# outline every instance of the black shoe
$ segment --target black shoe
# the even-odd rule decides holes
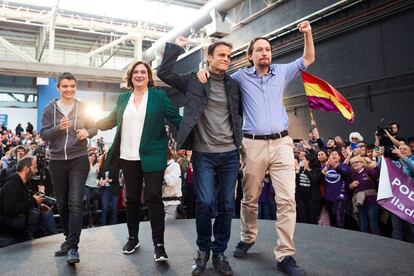
[[[64,242],[60,245],[60,248],[56,251],[55,252],[55,256],[67,256],[68,254],[69,249],[67,244],[66,241]]]
[[[222,275],[233,275],[232,269],[226,258],[223,253],[218,253],[220,254],[213,254],[212,260],[214,268]]]
[[[192,265],[192,274],[193,276],[200,275],[204,272],[206,265],[206,264],[209,259],[209,252],[198,251],[197,254],[198,254],[194,261]]]
[[[122,250],[122,253],[126,254],[130,254],[134,252],[140,245],[139,244],[139,240],[137,238],[133,238],[129,237],[127,242],[124,246]]]
[[[79,254],[77,249],[71,249],[68,251],[67,258],[67,264],[72,264],[79,263],[80,261],[80,259]]]
[[[247,255],[247,251],[253,246],[255,242],[250,243],[246,243],[242,241],[240,241],[236,247],[233,253],[233,256],[237,258],[242,258],[246,256]]]
[[[299,276],[306,275],[306,272],[298,266],[297,267],[296,262],[292,256],[286,256],[281,262],[277,262],[277,269],[285,273],[290,276]]]
[[[168,255],[167,255],[164,247],[163,244],[158,244],[155,246],[154,253],[154,260],[157,262],[164,262],[168,261]]]

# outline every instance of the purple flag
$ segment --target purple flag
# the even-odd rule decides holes
[[[382,158],[381,167],[377,200],[380,205],[402,219],[414,225],[414,180],[403,172],[402,168],[395,164],[388,158]]]

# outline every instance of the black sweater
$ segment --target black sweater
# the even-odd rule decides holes
[[[37,203],[34,197],[30,196],[26,183],[25,185],[20,177],[17,173],[13,173],[7,178],[6,182],[0,191],[0,214],[7,216],[12,217],[23,214],[23,215],[27,215],[31,209],[37,206]]]

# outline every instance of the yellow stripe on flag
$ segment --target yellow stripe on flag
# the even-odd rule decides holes
[[[349,120],[353,119],[352,118],[352,113],[347,110],[345,106],[344,106],[333,96],[327,92],[321,89],[319,85],[311,83],[306,83],[305,81],[304,85],[306,96],[310,96],[328,99],[335,105],[342,114],[343,116]]]

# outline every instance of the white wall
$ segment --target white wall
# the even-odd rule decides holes
[[[38,129],[37,128],[37,109],[21,108],[1,108],[0,110],[0,114],[7,114],[8,116],[8,123],[7,127],[11,129],[14,133],[16,127],[20,122],[24,130],[27,126],[27,122],[31,122],[34,127],[34,130]]]

